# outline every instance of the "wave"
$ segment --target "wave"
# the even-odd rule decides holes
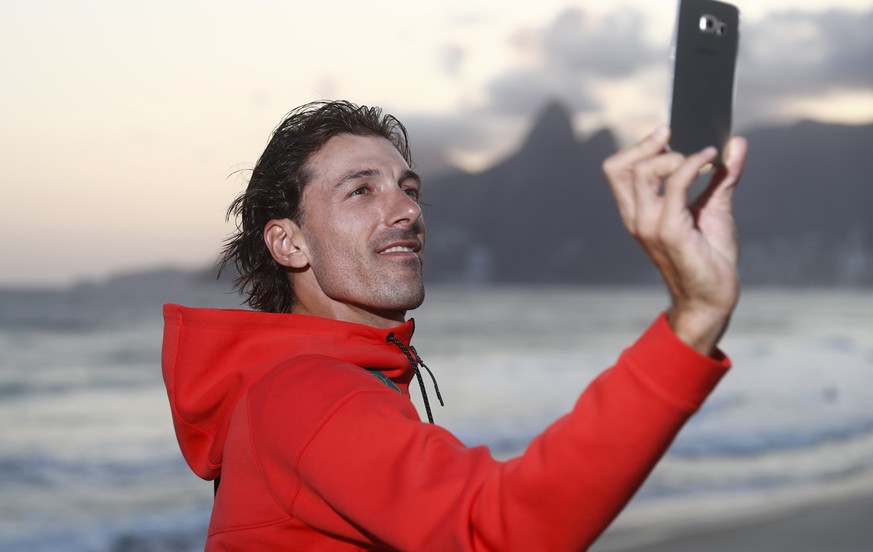
[[[687,439],[679,437],[670,451],[674,455],[689,458],[703,458],[709,456],[730,456],[734,457],[753,456],[775,452],[785,452],[805,450],[821,446],[837,445],[873,434],[873,418],[845,420],[843,425],[835,425],[813,428],[806,427],[796,428],[782,428],[748,434],[742,433],[734,433],[714,435],[697,435]]]
[[[26,550],[30,552],[54,552],[61,550],[68,552],[91,552],[97,550],[112,552],[196,552],[203,550],[210,510],[202,507],[188,510],[175,510],[171,513],[135,516],[137,518],[119,522],[92,520],[77,523],[69,520],[57,520],[34,531],[14,531],[0,535],[0,550]]]

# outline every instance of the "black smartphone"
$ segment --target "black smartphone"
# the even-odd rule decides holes
[[[679,0],[678,10],[671,51],[671,67],[669,101],[669,124],[671,128],[670,149],[688,155],[709,146],[716,146],[719,151],[717,162],[721,164],[724,149],[730,136],[735,88],[735,70],[740,28],[739,10],[733,5],[715,0]]]

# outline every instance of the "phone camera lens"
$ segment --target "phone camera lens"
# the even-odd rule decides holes
[[[701,32],[709,34],[715,34],[719,36],[724,36],[727,32],[727,25],[716,17],[709,14],[705,14],[700,17],[699,22],[699,28]]]

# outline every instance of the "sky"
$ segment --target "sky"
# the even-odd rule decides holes
[[[64,286],[151,267],[201,268],[212,263],[233,225],[223,216],[280,119],[295,106],[314,100],[342,98],[361,104],[381,106],[409,127],[414,156],[424,177],[448,163],[473,171],[485,168],[517,148],[538,111],[555,98],[571,109],[579,136],[609,127],[623,144],[631,143],[665,120],[668,61],[675,11],[673,0],[590,1],[444,0],[439,2],[226,0],[149,2],[9,0],[0,4],[0,106],[0,161],[3,171],[0,229],[0,286]],[[873,0],[738,0],[742,21],[735,124],[736,131],[806,119],[853,124],[873,123]]]

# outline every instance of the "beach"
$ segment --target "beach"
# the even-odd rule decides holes
[[[688,422],[626,510],[591,550],[596,552],[705,550],[782,551],[873,551],[873,297],[867,290],[795,290],[747,289],[723,345],[734,366],[696,415]],[[170,300],[188,305],[234,307],[237,298],[196,282],[190,285],[82,288],[66,291],[6,290],[0,297],[0,466],[0,550],[91,552],[202,551],[212,503],[212,486],[193,475],[178,450],[160,368],[161,303]],[[646,288],[436,288],[428,290],[430,301],[416,313],[416,347],[437,376],[447,407],[433,409],[437,422],[470,446],[486,445],[497,458],[506,459],[521,453],[537,434],[573,407],[582,389],[612,363],[664,307],[664,291]],[[416,390],[411,399],[420,408],[421,395]]]
[[[591,552],[730,552],[734,551],[849,552],[868,552],[873,550],[873,477],[865,475],[798,493],[784,493],[756,503],[723,508],[716,505],[694,511],[673,511],[660,515],[649,513],[650,518],[645,520],[646,515],[630,515],[627,521],[621,519],[591,548]]]

